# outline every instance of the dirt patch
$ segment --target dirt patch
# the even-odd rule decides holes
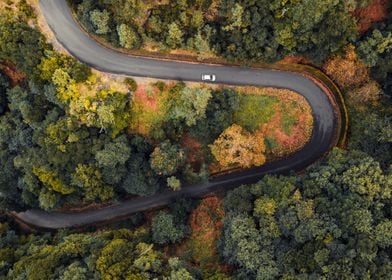
[[[360,8],[355,10],[353,14],[358,21],[357,28],[359,32],[359,33],[363,34],[364,33],[371,27],[373,23],[386,19],[388,15],[388,10],[387,6],[388,4],[388,0],[373,0],[371,4],[364,8]]]

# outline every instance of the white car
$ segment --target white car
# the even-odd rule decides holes
[[[216,80],[216,76],[213,74],[202,74],[202,81],[209,81],[214,82]]]

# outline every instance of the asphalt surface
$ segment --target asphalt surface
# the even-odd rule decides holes
[[[167,61],[129,56],[106,48],[97,43],[83,32],[73,18],[70,10],[65,0],[40,0],[40,7],[48,23],[54,32],[58,40],[72,55],[94,68],[107,72],[133,76],[138,76],[189,81],[201,81],[201,74],[206,73],[216,75],[216,83],[221,83],[235,85],[243,85],[266,86],[289,89],[298,92],[306,98],[313,110],[314,124],[312,135],[310,140],[303,149],[281,160],[268,163],[263,166],[213,178],[208,182],[183,188],[182,190],[176,192],[172,191],[151,196],[124,201],[102,209],[73,213],[46,212],[34,209],[14,214],[15,218],[35,228],[42,230],[65,228],[75,228],[95,224],[104,223],[124,218],[133,213],[167,205],[177,198],[184,197],[201,197],[210,193],[232,188],[244,184],[257,182],[266,174],[285,174],[291,171],[300,171],[319,160],[324,154],[328,152],[336,139],[337,129],[336,124],[336,114],[330,100],[320,87],[311,80],[297,73],[265,69],[259,69]]]

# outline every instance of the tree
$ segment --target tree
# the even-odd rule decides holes
[[[258,166],[263,165],[266,159],[264,154],[265,150],[264,137],[259,133],[251,134],[238,125],[234,124],[228,128],[209,146],[213,155],[220,164],[225,167],[230,167],[238,165],[242,167]]]
[[[372,67],[376,66],[380,57],[381,57],[385,54],[389,53],[392,46],[392,31],[385,32],[384,35],[379,29],[375,29],[369,37],[365,40],[361,42],[358,48],[358,52],[361,57],[365,62],[368,65]]]
[[[167,178],[167,184],[169,187],[175,191],[176,191],[181,189],[181,181],[174,176],[172,176]]]
[[[112,240],[105,245],[100,252],[99,256],[96,261],[96,267],[104,279],[113,277],[119,279],[122,275],[126,275],[129,268],[132,264],[132,244],[125,239],[117,238]]]
[[[95,158],[102,172],[102,177],[105,185],[110,185],[119,184],[123,180],[126,175],[127,171],[126,167],[126,163],[131,156],[131,148],[127,138],[124,134],[120,136],[105,144],[103,148],[95,153]]]
[[[203,60],[204,58],[208,58],[209,54],[210,56],[212,52],[208,38],[203,37],[201,33],[202,32],[198,32],[193,39],[192,42],[193,43],[192,48],[196,50],[198,53],[198,58],[199,60]]]
[[[94,96],[81,95],[71,99],[70,106],[70,114],[78,118],[83,123],[90,127],[98,127],[103,131],[107,131],[111,133],[112,137],[115,137],[129,125],[130,117],[130,99],[128,93],[117,92],[109,90],[101,90]]]
[[[175,280],[193,280],[194,278],[190,272],[188,272],[184,266],[183,262],[181,262],[177,257],[175,258],[170,258],[168,262],[171,270],[170,275],[170,279]]]
[[[60,179],[58,174],[56,171],[52,171],[49,167],[41,166],[43,167],[34,167],[33,170],[34,175],[38,178],[41,183],[50,191],[56,192],[65,195],[67,195],[72,193],[76,190],[72,187],[67,185]]]
[[[139,48],[141,44],[141,40],[140,37],[136,31],[131,27],[125,24],[122,24],[117,27],[117,30],[119,38],[120,45],[125,48],[130,49],[135,49]]]
[[[391,89],[391,84],[390,82],[392,74],[392,47],[391,49],[392,41],[392,18],[390,15],[382,22],[375,24],[372,31],[364,35],[358,42],[358,55],[367,65],[371,66],[371,76],[381,84],[386,94],[390,95]]]
[[[345,51],[344,57],[334,57],[328,60],[323,67],[325,72],[343,89],[346,89],[361,86],[369,80],[369,72],[365,65],[359,60],[355,52],[355,48],[352,46],[348,46]]]
[[[389,220],[382,221],[382,222],[378,224],[375,228],[375,236],[378,243],[380,247],[385,248],[390,247],[392,244],[392,222],[389,218]]]
[[[238,29],[242,27],[243,27],[243,23],[242,19],[244,12],[244,8],[238,3],[237,2],[231,10],[230,22],[231,23],[227,25],[222,27],[222,30],[227,31],[233,31],[234,29]]]
[[[186,233],[186,229],[184,225],[177,225],[174,221],[173,215],[160,211],[153,219],[152,222],[152,237],[155,243],[161,244],[165,244],[174,243],[179,241],[185,237]]]
[[[72,176],[72,181],[74,185],[82,189],[84,200],[88,202],[93,202],[97,200],[100,201],[105,201],[114,198],[114,192],[112,187],[107,185],[103,182],[102,175],[98,168],[91,164],[88,165],[84,164],[79,164],[76,169],[74,174]]]
[[[121,186],[127,193],[142,196],[147,196],[155,194],[159,188],[159,183],[158,179],[155,174],[155,172],[151,168],[147,156],[139,153],[137,154],[133,154],[129,160],[127,166],[127,172],[124,180],[121,185]]]
[[[225,260],[239,267],[235,276],[250,279],[273,279],[280,275],[285,275],[284,280],[300,277],[335,278],[359,278],[366,274],[370,276],[385,275],[390,269],[387,249],[390,244],[390,220],[386,209],[390,208],[391,188],[390,175],[382,170],[376,161],[362,153],[355,151],[334,150],[323,164],[314,167],[301,177],[267,176],[255,185],[241,187],[228,193],[225,199],[225,209],[224,229],[220,251]],[[373,208],[375,204],[380,205],[378,209]]]
[[[171,48],[175,48],[181,46],[183,42],[183,38],[184,34],[182,30],[181,30],[176,22],[171,22],[173,23],[169,24],[168,29],[166,40],[166,44]]]
[[[128,88],[131,92],[135,92],[137,89],[137,84],[135,80],[131,78],[125,78],[124,82],[125,82],[128,87]]]
[[[88,279],[86,273],[87,275],[87,268],[81,265],[80,262],[74,262],[67,267],[63,274],[60,278],[60,280],[86,280]]]
[[[165,140],[167,141],[162,142],[159,146],[155,148],[150,157],[150,163],[151,167],[157,174],[166,176],[175,174],[178,170],[185,162],[185,152],[177,145],[171,144],[169,140]]]
[[[131,154],[131,149],[129,146],[127,138],[124,134],[122,136],[115,138],[113,142],[107,143],[102,150],[98,151],[95,156],[99,166],[102,167],[111,167],[113,168],[120,165],[124,165],[129,158]]]
[[[51,48],[46,44],[44,36],[35,29],[29,26],[26,22],[13,19],[7,16],[1,15],[0,24],[0,60],[9,61],[13,62],[17,67],[20,70],[27,74],[33,74],[36,67],[40,62],[45,50]]]
[[[108,11],[106,9],[102,11],[96,9],[90,12],[90,19],[96,29],[95,28],[95,33],[101,35],[107,34],[109,31],[109,25],[110,15]]]
[[[205,112],[206,117],[202,119],[198,120],[194,126],[190,128],[191,134],[195,137],[202,143],[208,144],[213,142],[223,131],[225,129],[233,124],[233,112],[239,110],[240,100],[239,96],[237,92],[231,89],[225,89],[221,90],[217,90],[212,92],[212,96],[209,101],[207,106]]]
[[[91,74],[91,68],[85,64],[78,62],[76,62],[71,66],[69,71],[72,79],[74,79],[77,83],[86,81]]]
[[[178,120],[184,120],[187,126],[191,126],[195,125],[198,120],[205,118],[205,114],[208,103],[212,96],[211,94],[211,90],[207,88],[197,88],[183,87],[176,97],[173,101],[171,113],[171,118]]]
[[[275,19],[273,24],[277,42],[284,48],[287,53],[292,53],[294,52],[304,54],[315,60],[320,61],[324,60],[329,54],[338,51],[351,42],[354,42],[356,34],[355,23],[353,18],[346,10],[345,1],[326,0],[308,1],[304,1],[300,3],[290,3],[289,5],[279,0],[275,0],[271,6]],[[315,28],[324,31],[320,33],[314,32]],[[289,24],[296,21],[296,24]]]

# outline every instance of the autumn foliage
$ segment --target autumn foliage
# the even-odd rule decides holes
[[[367,83],[363,85],[348,92],[347,93],[347,99],[349,103],[353,105],[358,109],[364,109],[362,105],[369,105],[367,104],[377,105],[380,99],[382,92],[380,85],[375,81],[372,80]]]
[[[346,93],[347,102],[356,108],[362,110],[369,105],[376,105],[380,98],[382,91],[380,85],[375,81],[370,78],[368,69],[364,63],[360,61],[353,46],[346,47],[345,55],[341,57],[337,56],[329,60],[324,66],[325,71],[341,88]]]
[[[250,133],[238,125],[234,124],[232,126],[228,127],[210,147],[212,153],[220,164],[225,167],[234,166],[238,165],[242,167],[260,166],[265,163],[266,159],[265,154],[265,150],[264,137],[260,132]]]
[[[192,252],[193,261],[199,264],[205,261],[211,260],[216,254],[216,244],[219,238],[223,224],[224,212],[223,203],[218,197],[214,196],[203,199],[197,208],[192,213],[190,217],[190,225],[192,230],[192,234],[189,245]]]
[[[364,33],[376,22],[384,20],[388,15],[388,9],[387,5],[388,0],[373,0],[371,4],[366,7],[357,9],[354,11],[354,15],[358,21],[357,26],[358,26],[358,30],[360,33]]]
[[[358,86],[364,83],[369,80],[369,75],[367,67],[361,62],[359,60],[356,54],[355,49],[352,45],[346,48],[345,55],[342,57],[338,56],[334,57],[326,62],[324,66],[324,70],[342,89],[346,89]]]

